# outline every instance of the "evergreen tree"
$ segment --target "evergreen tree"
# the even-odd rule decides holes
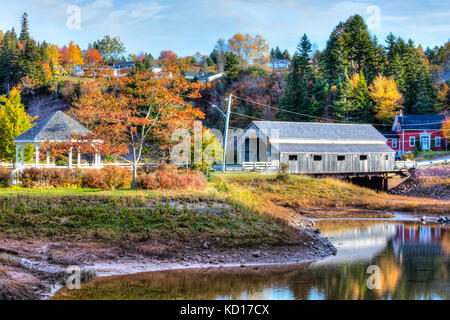
[[[310,55],[312,50],[312,46],[306,34],[304,34],[297,48],[297,51],[292,59],[290,71],[287,77],[285,98],[284,96],[279,105],[284,109],[299,113],[311,115],[314,113],[311,107],[312,99],[312,92],[314,81],[314,77],[310,59]],[[277,118],[292,121],[300,121],[311,120],[311,117],[293,114],[291,113],[281,112],[277,114]]]
[[[416,113],[420,114],[433,113],[436,111],[437,101],[437,93],[433,83],[431,71],[428,61],[424,55],[415,47],[414,43],[410,40],[406,43],[402,38],[396,38],[391,34],[386,39],[387,58],[389,63],[384,73],[388,76],[393,76],[397,83],[399,89],[404,97],[404,105],[406,113]]]
[[[28,20],[28,16],[26,12],[22,15],[21,22],[21,32],[19,37],[19,41],[21,42],[28,41],[30,38]]]
[[[45,82],[45,74],[41,64],[40,63],[42,60],[42,53],[39,47],[37,47],[35,42],[33,39],[29,39],[25,44],[25,47],[22,54],[19,57],[20,79],[27,76],[33,80],[37,80],[41,84]]]
[[[239,66],[239,60],[238,56],[228,51],[225,55],[226,61],[225,59],[224,72],[225,70],[227,80],[230,82],[235,80],[238,79],[240,71]]]
[[[382,47],[378,45],[376,38],[371,38],[367,26],[362,17],[358,15],[354,15],[348,19],[345,23],[339,23],[332,33],[321,58],[321,64],[325,75],[331,83],[336,84],[343,76],[345,72],[350,74],[363,72],[369,83],[383,70],[386,59],[384,51]]]
[[[3,38],[1,43],[0,54],[0,82],[3,89],[7,92],[9,92],[9,89],[18,83],[20,70],[19,63],[19,47],[17,37],[13,28],[12,30],[7,32]]]
[[[283,57],[283,59],[291,60],[291,57],[289,52],[286,48],[286,50],[284,50],[282,55]]]

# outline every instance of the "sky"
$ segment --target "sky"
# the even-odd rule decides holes
[[[306,33],[316,48],[323,49],[331,32],[338,23],[357,13],[363,16],[371,31],[382,43],[390,32],[405,39],[412,39],[423,47],[441,45],[450,39],[450,0],[381,0],[365,1],[361,0],[343,1],[321,0],[128,0],[26,0],[20,1],[0,0],[0,7],[2,14],[0,29],[4,31],[14,28],[20,33],[20,16],[26,11],[29,16],[31,36],[38,41],[45,41],[62,46],[73,40],[84,50],[91,43],[105,35],[118,36],[125,45],[128,54],[150,53],[157,58],[161,50],[171,50],[181,56],[193,55],[198,51],[204,54],[209,54],[219,38],[228,39],[236,32],[262,35],[272,47],[279,46],[282,50],[287,49],[293,54],[302,34]]]

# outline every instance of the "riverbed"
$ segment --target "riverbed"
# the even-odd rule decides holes
[[[328,238],[337,249],[337,254],[318,261],[291,265],[277,265],[194,268],[147,272],[128,275],[101,277],[82,284],[81,290],[62,289],[57,292],[53,299],[228,299],[307,300],[350,299],[354,300],[377,299],[450,299],[450,228],[433,223],[424,224],[418,219],[400,218],[393,219],[358,219],[316,220],[316,228],[321,229],[321,236]]]

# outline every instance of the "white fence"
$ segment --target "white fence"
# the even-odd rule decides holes
[[[402,169],[410,169],[415,168],[417,167],[416,162],[411,160],[406,160],[408,161],[396,161],[395,164],[395,169],[399,170]]]
[[[279,163],[277,162],[244,162],[242,165],[242,170],[245,171],[279,171]]]

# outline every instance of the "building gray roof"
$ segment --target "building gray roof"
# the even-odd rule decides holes
[[[384,144],[317,144],[296,144],[291,143],[287,144],[272,145],[274,149],[278,149],[282,153],[330,153],[343,154],[350,153],[354,154],[377,153],[396,153],[388,145]]]
[[[406,115],[402,115],[398,116],[398,120],[400,124],[402,130],[440,130],[445,119],[445,115],[434,115],[426,114],[428,115],[411,114]]]
[[[293,122],[261,121],[253,121],[252,123],[268,136],[272,138],[276,133],[273,131],[278,129],[279,139],[316,139],[339,140],[353,140],[376,141],[386,141],[385,137],[371,125],[367,124],[347,124],[325,123]]]
[[[53,142],[63,142],[75,135],[86,136],[92,132],[85,128],[79,123],[62,112],[58,111],[41,121],[36,125],[13,140],[16,142],[25,142],[29,143],[50,141]]]

